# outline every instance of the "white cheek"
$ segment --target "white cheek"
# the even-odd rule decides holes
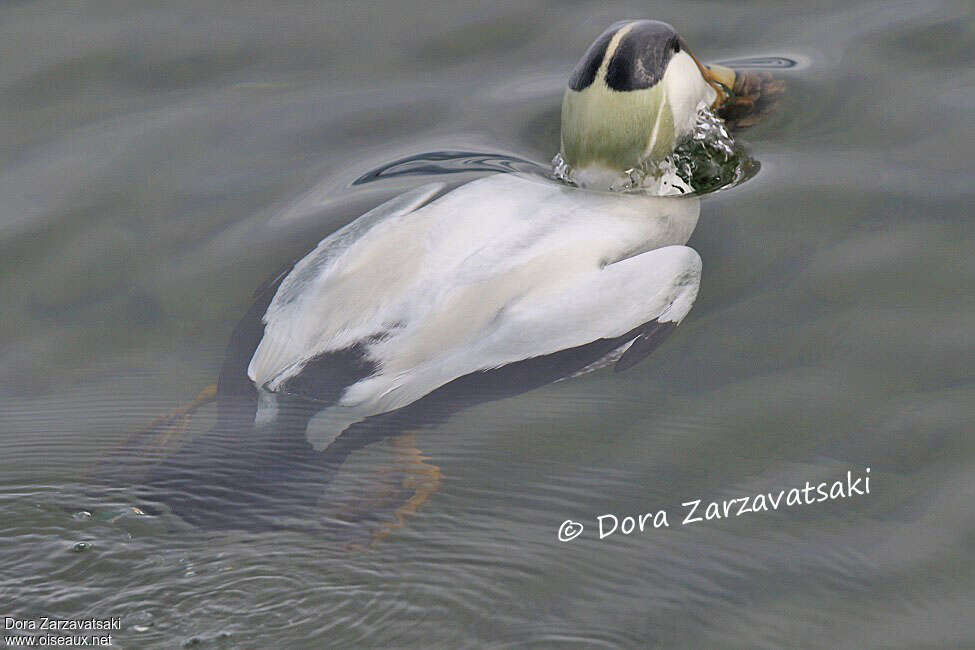
[[[673,112],[677,140],[689,133],[693,128],[699,108],[712,103],[716,96],[715,90],[705,81],[692,57],[682,50],[672,57],[662,80],[668,102]]]

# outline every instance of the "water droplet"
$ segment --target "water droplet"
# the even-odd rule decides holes
[[[551,162],[552,166],[552,175],[554,179],[571,186],[576,186],[576,183],[572,179],[572,169],[558,152],[553,158]]]

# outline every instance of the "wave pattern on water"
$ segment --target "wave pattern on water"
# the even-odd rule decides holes
[[[451,414],[415,433],[417,451],[442,470],[441,487],[404,526],[367,552],[355,549],[413,493],[388,440],[352,450],[328,483],[312,464],[298,464],[311,502],[275,501],[269,479],[198,495],[177,484],[173,491],[211,506],[255,503],[278,530],[207,529],[150,502],[143,484],[109,485],[80,478],[90,465],[110,458],[130,477],[161,458],[109,453],[149,422],[188,401],[216,377],[228,335],[263,281],[329,233],[396,193],[432,178],[513,172],[545,175],[559,144],[559,103],[570,65],[604,25],[649,11],[646,4],[542,3],[386,7],[358,3],[276,4],[272,10],[210,0],[79,12],[66,4],[5,3],[0,9],[0,35],[8,45],[0,70],[0,117],[11,145],[0,152],[0,601],[12,617],[122,617],[117,648],[487,647],[972,647],[975,573],[971,559],[975,408],[972,198],[970,132],[975,21],[966,3],[826,2],[780,10],[762,2],[657,4],[703,60],[780,75],[789,85],[779,110],[739,138],[763,170],[734,191],[710,194],[690,243],[704,260],[701,294],[689,317],[651,358],[623,373],[600,372]],[[676,523],[687,499],[722,499],[838,477],[869,466],[875,485],[869,497],[683,526]],[[273,441],[223,434],[202,448],[226,462],[199,463],[196,479],[268,467]],[[636,515],[660,509],[671,511],[671,528],[597,539],[597,514]],[[213,411],[200,411],[182,443],[190,444],[214,423]],[[560,543],[555,532],[566,518],[586,525],[579,539]]]

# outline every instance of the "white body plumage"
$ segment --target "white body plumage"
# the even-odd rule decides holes
[[[689,310],[698,292],[701,262],[696,252],[685,246],[699,215],[699,201],[694,198],[670,198],[581,190],[531,176],[499,174],[468,183],[430,202],[443,185],[424,186],[387,202],[321,241],[283,280],[264,316],[265,333],[249,364],[248,375],[263,393],[266,412],[269,394],[283,389],[314,358],[355,347],[376,370],[343,388],[340,399],[312,420],[308,434],[316,446],[324,446],[353,422],[407,405],[458,377],[623,334],[648,321],[679,322]]]

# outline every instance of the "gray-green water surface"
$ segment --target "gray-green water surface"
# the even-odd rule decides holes
[[[106,2],[9,2],[0,12],[0,617],[121,618],[115,648],[548,647],[969,647],[975,644],[974,507],[975,330],[972,132],[975,100],[975,15],[969,2],[676,2],[358,3]],[[779,112],[741,136],[762,170],[740,187],[707,196],[691,242],[705,262],[700,297],[684,323],[655,354],[626,373],[603,371],[462,411],[417,435],[417,447],[444,472],[440,490],[400,529],[368,553],[297,526],[269,532],[202,530],[160,516],[121,515],[120,496],[88,494],[83,473],[129,435],[214,382],[230,332],[268,276],[339,227],[388,197],[432,179],[402,176],[353,187],[358,176],[398,158],[436,150],[483,151],[546,162],[557,149],[563,80],[592,39],[614,21],[638,16],[670,21],[704,61],[782,55],[800,64],[777,73],[789,86]],[[724,500],[864,475],[870,467],[871,494],[681,525],[686,502]],[[327,494],[336,501],[374,493],[396,450],[382,440],[351,455]],[[597,514],[638,515],[664,509],[671,526],[598,539]],[[560,543],[556,530],[569,518],[586,526],[579,538]],[[188,436],[208,430],[213,408],[199,412]],[[389,504],[377,509],[375,525],[392,519]],[[444,178],[453,185],[478,176],[475,172]]]

